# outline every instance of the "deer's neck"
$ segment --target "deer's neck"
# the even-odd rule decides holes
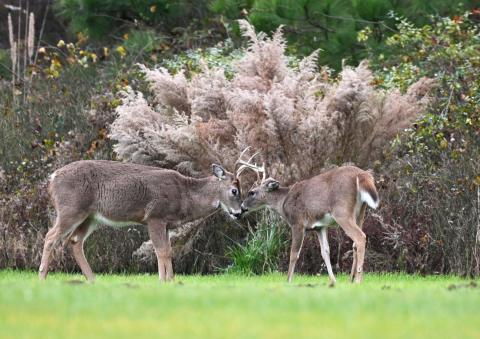
[[[220,195],[218,187],[218,181],[211,177],[207,177],[199,179],[191,178],[187,178],[188,192],[188,201],[192,202],[188,207],[191,214],[191,218],[194,219],[200,218],[214,212],[219,205],[219,199]]]
[[[267,203],[268,205],[283,217],[285,218],[285,214],[283,206],[284,206],[284,202],[288,194],[290,189],[287,187],[280,187],[275,191],[270,193],[269,196]]]

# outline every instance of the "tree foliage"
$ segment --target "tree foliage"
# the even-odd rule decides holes
[[[434,14],[445,15],[456,11],[463,5],[470,8],[476,5],[474,1],[455,2],[443,0],[418,0],[407,2],[376,0],[354,0],[350,1],[342,0],[253,0],[249,1],[227,0],[215,0],[212,4],[213,11],[220,13],[231,19],[236,19],[246,15],[250,21],[258,30],[267,31],[274,31],[279,25],[284,25],[290,45],[291,52],[307,55],[319,48],[324,52],[320,54],[320,62],[340,70],[342,59],[347,59],[348,64],[358,64],[366,55],[366,50],[363,45],[357,41],[357,34],[365,29],[371,32],[374,39],[369,40],[369,47],[374,48],[378,52],[389,53],[384,44],[385,38],[393,34],[395,30],[396,18],[393,13],[401,17],[408,18],[418,25],[426,24],[428,15]]]
[[[207,16],[207,1],[169,0],[104,0],[100,1],[92,0],[58,0],[55,4],[57,12],[62,18],[68,22],[70,29],[76,32],[83,32],[89,35],[93,38],[100,39],[107,37],[111,38],[122,34],[125,29],[138,25],[171,30],[178,27],[187,27],[192,21],[205,19]]]

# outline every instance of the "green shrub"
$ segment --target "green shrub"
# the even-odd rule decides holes
[[[387,88],[394,85],[404,89],[419,78],[425,76],[435,78],[438,84],[435,94],[437,101],[428,114],[423,117],[411,131],[409,140],[397,140],[404,146],[403,150],[411,154],[419,154],[427,153],[435,164],[441,164],[443,155],[456,158],[468,148],[474,146],[478,140],[478,131],[480,127],[480,82],[475,73],[480,65],[480,41],[478,23],[470,12],[453,18],[438,18],[431,24],[418,28],[406,20],[399,25],[399,32],[388,39],[387,44],[392,50],[392,57],[386,60],[375,60],[374,65],[381,65],[376,82]]]
[[[384,207],[379,220],[385,232],[383,243],[391,245],[378,249],[397,259],[398,267],[413,271],[452,273],[466,275],[478,275],[480,271],[480,207],[477,202],[480,191],[480,81],[477,75],[480,64],[480,43],[478,21],[478,13],[474,12],[451,18],[436,18],[428,25],[417,27],[404,19],[399,26],[399,32],[386,40],[393,56],[387,59],[378,58],[373,64],[378,69],[376,82],[387,88],[393,85],[405,88],[422,76],[434,77],[438,84],[433,94],[436,100],[425,115],[410,129],[406,137],[397,139],[393,149],[380,169],[386,177],[382,178]]]
[[[128,36],[128,39],[124,41],[123,46],[128,50],[134,51],[136,53],[150,53],[154,51],[163,39],[157,35],[156,31],[149,29],[143,30],[131,30]]]
[[[0,49],[0,81],[3,79],[11,79],[11,74],[9,70],[10,70],[11,66],[10,54],[8,50],[4,49]]]
[[[188,77],[201,72],[203,67],[206,66],[209,68],[219,68],[223,69],[227,77],[232,78],[234,71],[233,62],[239,59],[244,54],[240,49],[236,49],[231,39],[225,39],[227,40],[217,43],[215,46],[206,48],[190,49],[176,54],[169,58],[163,59],[160,64],[171,72],[175,74],[181,71],[185,72]]]
[[[244,244],[238,243],[229,249],[226,254],[233,262],[226,270],[227,272],[245,274],[262,274],[277,271],[279,267],[279,261],[281,253],[287,249],[287,239],[288,227],[273,211],[265,210],[257,214],[258,217],[256,225],[256,230],[249,229],[249,233]]]

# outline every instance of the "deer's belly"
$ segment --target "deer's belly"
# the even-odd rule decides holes
[[[330,213],[326,213],[323,217],[322,219],[316,221],[307,228],[313,229],[325,227],[338,227],[334,219],[331,215]]]
[[[118,221],[110,219],[106,217],[99,213],[94,213],[92,217],[93,221],[97,224],[101,224],[106,225],[113,227],[123,227],[128,226],[137,225],[141,224],[139,222],[131,221]]]

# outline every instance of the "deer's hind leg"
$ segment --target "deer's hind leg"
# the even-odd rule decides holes
[[[356,258],[354,273],[355,273],[354,282],[359,283],[362,281],[363,275],[363,266],[365,253],[366,237],[365,233],[362,230],[356,223],[354,218],[343,214],[334,212],[333,216],[336,221],[350,238],[353,240],[356,251],[356,255],[354,254]]]
[[[354,243],[352,247],[353,257],[351,272],[350,276],[352,283],[354,280],[356,275],[357,267],[357,249],[355,243]],[[357,224],[361,230],[363,225],[366,207],[366,203],[363,203],[360,209],[359,214],[357,217]]]
[[[84,242],[92,232],[96,229],[97,225],[93,222],[91,220],[87,219],[75,230],[69,240],[73,255],[82,272],[88,281],[94,282],[95,276],[85,256],[84,251]]]
[[[45,280],[48,273],[49,265],[51,261],[52,253],[62,242],[66,238],[70,236],[79,225],[83,223],[88,214],[68,213],[57,212],[57,217],[54,226],[46,234],[39,272],[39,277],[41,280]]]

